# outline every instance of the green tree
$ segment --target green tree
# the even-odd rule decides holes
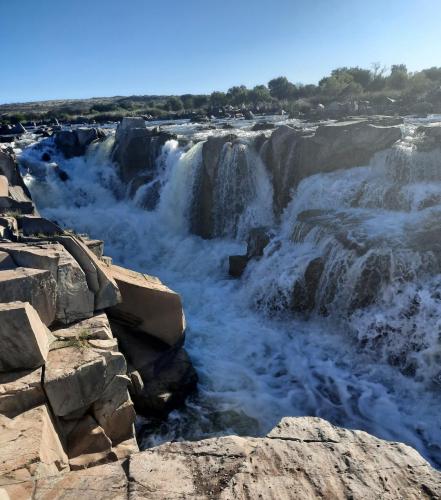
[[[175,96],[172,96],[167,99],[166,105],[166,109],[170,111],[181,111],[184,107],[182,102],[180,98]]]
[[[346,72],[337,72],[328,77],[322,79],[319,83],[320,88],[323,94],[331,98],[335,98],[356,95],[360,94],[363,90],[363,88],[359,83],[355,82],[353,76]]]
[[[238,106],[247,103],[249,99],[248,94],[249,92],[246,86],[242,85],[238,86],[234,86],[229,89],[226,94],[229,102],[234,105]]]
[[[226,105],[227,103],[227,97],[225,93],[223,92],[218,91],[214,91],[210,96],[210,105],[213,107],[222,107]]]
[[[289,99],[296,97],[296,92],[297,90],[295,85],[290,82],[286,77],[281,76],[273,79],[269,81],[268,86],[271,96],[275,98],[280,100]]]
[[[193,97],[194,103],[194,107],[197,108],[201,108],[207,105],[209,101],[209,96],[205,95],[194,95]]]
[[[188,110],[193,108],[194,106],[194,98],[192,94],[185,94],[180,96],[184,109]]]
[[[254,88],[249,91],[249,100],[255,105],[259,104],[260,103],[265,103],[271,101],[271,95],[268,88],[264,85],[256,85]]]
[[[390,88],[399,90],[403,90],[406,86],[408,82],[409,77],[406,65],[402,64],[397,65],[393,65],[391,68],[391,72],[387,80],[387,84]]]

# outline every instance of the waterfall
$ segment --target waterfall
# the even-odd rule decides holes
[[[215,176],[207,181],[204,149],[211,131],[183,148],[173,139],[164,145],[155,170],[158,195],[155,206],[145,210],[143,203],[151,186],[141,185],[131,199],[109,157],[114,137],[90,147],[86,156],[67,160],[57,155],[50,140],[27,146],[20,155],[26,182],[41,213],[67,227],[105,240],[105,251],[116,263],[155,275],[182,294],[188,324],[186,344],[200,377],[199,391],[182,411],[173,412],[159,431],[144,430],[144,447],[169,439],[198,438],[229,433],[262,435],[284,415],[317,415],[344,426],[366,430],[383,438],[409,443],[434,462],[441,463],[439,409],[432,403],[439,395],[441,285],[439,239],[441,200],[441,153],[418,150],[414,127],[409,126],[406,139],[398,147],[377,154],[368,165],[305,178],[296,188],[279,222],[273,218],[271,175],[255,150],[250,136],[237,130],[238,139],[222,143]],[[262,257],[249,263],[242,280],[229,280],[226,267],[229,255],[245,253],[244,241],[251,227],[271,226],[273,236]],[[207,184],[212,190],[209,197],[211,222],[215,238],[207,241],[191,233],[195,208]],[[63,183],[52,166],[39,160],[44,149],[51,152],[52,161],[70,177]]]

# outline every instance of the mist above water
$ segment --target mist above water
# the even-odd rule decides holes
[[[240,142],[224,150],[215,193],[215,220],[217,239],[204,240],[189,233],[192,204],[201,164],[202,142],[182,148],[173,140],[166,143],[156,166],[161,198],[153,212],[139,207],[148,187],[142,185],[132,200],[126,198],[127,186],[122,186],[110,158],[113,137],[90,147],[86,156],[65,161],[52,152],[53,160],[68,173],[70,180],[63,183],[49,166],[40,160],[42,148],[51,148],[50,141],[26,147],[21,154],[22,168],[30,170],[25,179],[41,213],[65,226],[105,240],[105,252],[119,264],[157,276],[182,295],[187,321],[186,345],[200,377],[199,393],[190,399],[185,409],[173,412],[159,429],[145,425],[141,432],[146,446],[173,439],[194,439],[223,434],[263,435],[285,415],[316,415],[342,426],[364,430],[386,439],[402,441],[414,447],[434,462],[441,463],[441,425],[439,417],[441,284],[436,240],[430,229],[438,230],[441,210],[441,153],[416,153],[413,143],[414,125],[408,124],[404,131],[407,138],[399,147],[376,155],[369,165],[305,178],[292,194],[292,200],[279,221],[273,212],[271,180],[266,168],[250,145],[252,134],[238,131]],[[251,262],[242,280],[229,279],[227,272],[228,255],[245,253],[244,239],[250,227],[271,226],[273,237],[260,260]],[[307,310],[296,314],[295,284],[315,258],[321,267],[317,290]],[[203,141],[214,129],[196,137],[190,125],[178,124],[182,133]]]

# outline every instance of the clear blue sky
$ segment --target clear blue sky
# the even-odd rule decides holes
[[[266,82],[274,76],[286,75],[293,82],[315,83],[333,68],[345,65],[369,66],[376,61],[388,66],[394,63],[405,63],[411,71],[435,65],[441,66],[441,0],[154,0],[0,0],[0,103],[46,99],[139,94],[165,94],[206,93],[216,90],[225,90],[236,84],[253,85]]]

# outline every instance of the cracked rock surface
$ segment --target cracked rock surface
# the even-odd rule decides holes
[[[34,485],[33,498],[77,498],[98,500],[107,498],[168,500],[179,499],[278,499],[349,499],[358,500],[437,499],[441,497],[441,473],[432,468],[415,450],[403,444],[381,440],[361,431],[352,431],[336,427],[324,420],[312,417],[290,418],[284,418],[265,438],[249,438],[229,436],[194,442],[181,442],[169,443],[132,455],[126,460],[79,471],[39,479]]]

